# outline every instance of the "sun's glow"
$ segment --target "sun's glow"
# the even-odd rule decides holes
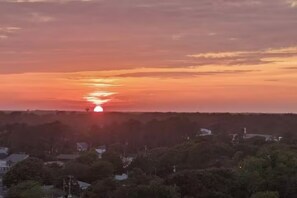
[[[98,112],[103,112],[104,110],[101,106],[97,106],[94,108],[94,112],[100,113]]]
[[[83,98],[87,100],[87,101],[92,103],[98,106],[100,106],[110,101],[111,99],[112,98],[108,98],[116,93],[112,92],[104,91],[97,91],[95,92],[90,93],[85,97]]]

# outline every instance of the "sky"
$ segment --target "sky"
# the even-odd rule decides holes
[[[297,113],[297,0],[117,0],[0,0],[0,110],[11,110],[41,109],[48,110],[82,110],[99,105],[107,111],[159,111],[198,112],[242,112]]]

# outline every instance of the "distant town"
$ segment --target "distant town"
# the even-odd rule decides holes
[[[296,181],[296,150],[297,137],[295,132],[297,128],[296,115],[292,114],[213,114],[189,113],[185,114],[173,113],[109,113],[99,114],[89,113],[55,112],[36,114],[32,112],[2,112],[0,116],[0,171],[1,177],[0,196],[5,197],[18,197],[20,193],[29,193],[33,197],[51,198],[68,197],[114,197],[118,198],[141,197],[143,190],[152,197],[215,197],[213,188],[205,184],[201,184],[202,181],[216,182],[218,186],[223,186],[216,193],[224,194],[233,197],[248,197],[263,191],[270,191],[278,197],[294,197],[296,192],[295,184],[290,182],[285,189],[270,188],[270,184],[264,188],[259,184],[252,183],[261,175],[254,179],[252,166],[259,166],[275,175],[273,166],[284,166],[290,174],[284,173],[283,177],[287,177],[291,181]],[[267,179],[263,176],[260,182],[278,182],[278,178]],[[237,183],[245,174],[253,174],[241,184]],[[259,185],[253,190],[244,186],[249,184]],[[193,192],[188,191],[191,185],[198,185]],[[183,182],[191,182],[190,186],[183,186]],[[236,182],[231,185],[225,186],[225,182]],[[197,192],[202,192],[206,195],[198,196]],[[241,189],[236,192],[233,188]]]

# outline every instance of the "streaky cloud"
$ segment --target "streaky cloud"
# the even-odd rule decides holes
[[[237,74],[241,74],[243,73],[256,72],[260,70],[223,70],[221,71],[196,71],[198,72],[192,71],[168,71],[160,72],[162,71],[150,72],[140,72],[128,73],[117,75],[114,77],[142,78],[142,77],[153,78],[193,78],[201,76],[209,76],[218,75]]]

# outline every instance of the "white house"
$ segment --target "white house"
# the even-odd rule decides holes
[[[95,149],[95,150],[97,154],[99,159],[101,159],[103,154],[107,151],[107,150],[105,145],[101,146],[100,146]]]
[[[123,181],[128,179],[128,174],[123,174],[121,175],[115,175],[114,179],[117,181]]]
[[[9,149],[10,148],[5,147],[0,147],[0,154],[6,154],[7,156]]]
[[[251,134],[247,133],[247,129],[245,128],[244,127],[242,138],[243,140],[247,140],[253,138],[257,138],[255,137],[263,138],[265,141],[270,142],[268,141],[274,142],[278,142],[283,138],[281,137],[277,137],[272,135],[266,134]],[[238,141],[239,136],[242,136],[238,134],[232,134],[232,141],[234,142]]]
[[[265,141],[273,141],[273,136],[272,135],[258,134],[244,134],[243,139],[250,139],[255,137],[259,137],[265,139]]]
[[[212,135],[212,131],[208,129],[202,128],[201,127],[199,136],[211,136]]]
[[[256,137],[260,137],[265,139],[265,141],[273,141],[277,142],[281,140],[281,138],[273,136],[274,135],[260,134],[249,134],[248,135],[247,130],[248,129],[244,128],[244,132],[243,139],[248,139]]]

